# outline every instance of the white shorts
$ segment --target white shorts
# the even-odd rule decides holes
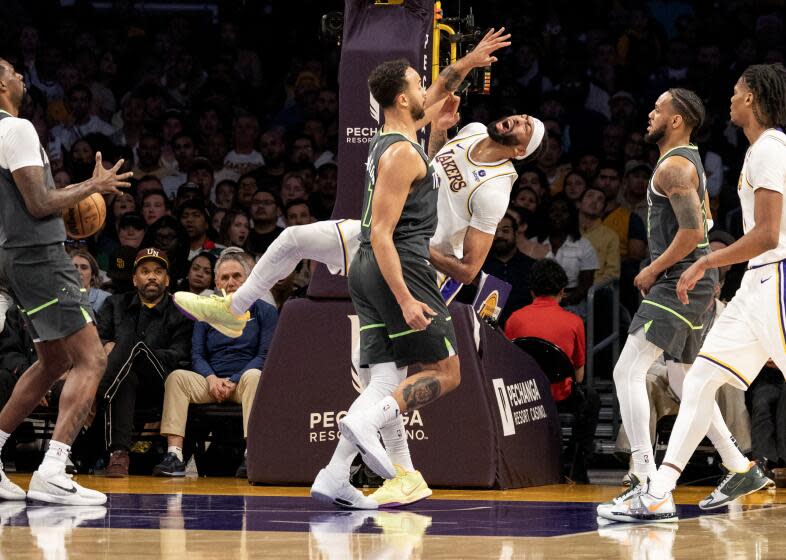
[[[786,320],[783,315],[786,310],[786,260],[747,270],[743,277],[740,288],[710,330],[697,357],[715,364],[727,374],[731,383],[745,391],[755,379],[770,357],[781,371],[786,372]]]
[[[335,235],[337,240],[336,250],[334,254],[330,255],[324,255],[322,262],[326,265],[331,274],[347,275],[351,262],[358,250],[360,241],[361,223],[359,220],[347,219],[319,222],[321,230],[322,228],[325,235]],[[326,232],[329,229],[331,233]]]

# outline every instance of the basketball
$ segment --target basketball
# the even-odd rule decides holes
[[[98,193],[93,194],[77,203],[76,205],[64,211],[63,217],[68,237],[74,239],[81,239],[92,236],[102,228],[106,217],[106,206],[102,195]]]

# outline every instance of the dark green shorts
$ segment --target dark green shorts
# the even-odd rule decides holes
[[[658,279],[640,305],[630,325],[629,332],[631,334],[642,328],[648,341],[662,349],[669,358],[681,363],[692,364],[701,347],[702,343],[714,320],[714,309],[715,287],[718,281],[717,269],[710,269],[689,294],[689,305],[683,305],[676,296],[676,287],[681,271],[675,271]]]
[[[424,331],[413,331],[404,319],[401,309],[382,275],[371,248],[361,248],[356,254],[350,267],[349,280],[349,291],[359,319],[360,331],[360,366],[378,363],[395,362],[399,368],[417,363],[433,363],[444,359],[456,353],[456,337],[448,310],[438,289],[436,272],[426,259],[414,255],[400,254],[403,276],[408,289],[415,299],[427,304],[437,315]]]
[[[63,244],[8,249],[0,248],[0,280],[10,291],[23,316],[32,338],[36,342],[50,341],[64,338],[76,332],[94,320],[92,310],[88,301],[87,291],[81,287],[78,274],[71,260],[65,251]]]

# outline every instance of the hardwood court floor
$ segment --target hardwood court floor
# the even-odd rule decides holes
[[[52,507],[36,503],[0,502],[0,559],[26,560],[31,559],[191,559],[304,558],[326,560],[357,558],[381,559],[442,558],[546,559],[559,558],[648,559],[786,558],[786,490],[763,491],[713,515],[700,515],[694,504],[707,493],[708,488],[682,488],[676,493],[681,519],[679,523],[660,525],[635,525],[613,524],[599,527],[594,513],[595,504],[618,493],[615,487],[561,485],[510,491],[436,491],[432,498],[403,510],[372,512],[348,512],[326,507],[310,499],[306,488],[254,487],[235,479],[162,479],[142,477],[115,480],[98,477],[79,477],[82,484],[110,493],[107,507]],[[30,476],[10,476],[25,488]]]

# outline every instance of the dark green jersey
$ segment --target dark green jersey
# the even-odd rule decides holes
[[[366,178],[366,189],[363,202],[363,212],[361,218],[361,247],[370,248],[371,225],[373,218],[371,209],[380,158],[391,145],[402,141],[411,143],[422,157],[427,167],[426,175],[412,184],[400,217],[393,233],[394,244],[399,252],[407,252],[429,258],[429,240],[434,235],[437,224],[437,212],[438,190],[433,168],[421,146],[411,141],[399,133],[383,133],[378,131],[370,142]]]
[[[678,222],[668,197],[656,191],[653,184],[654,172],[649,184],[647,193],[648,209],[648,241],[650,254],[653,261],[663,253],[672,242],[679,228]],[[676,147],[663,155],[659,160],[655,170],[670,157],[679,156],[691,161],[696,169],[699,181],[697,193],[701,202],[701,208],[704,236],[702,240],[693,251],[673,267],[674,271],[686,268],[703,256],[709,253],[708,232],[705,203],[706,177],[698,149],[695,145]]]

